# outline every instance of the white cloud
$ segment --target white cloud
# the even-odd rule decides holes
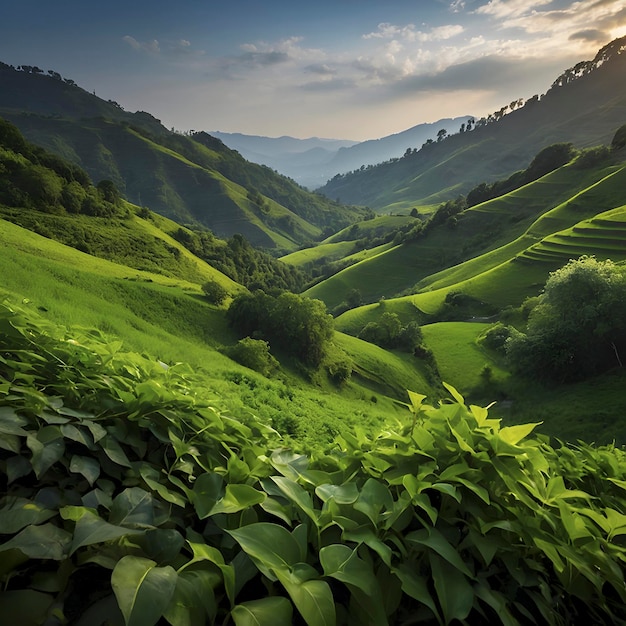
[[[551,4],[553,0],[489,0],[488,3],[478,8],[475,12],[479,14],[491,15],[497,18],[502,19],[520,16],[534,11],[538,8]]]
[[[378,24],[378,30],[363,35],[363,39],[399,39],[414,42],[430,42],[450,39],[464,32],[464,27],[458,24],[435,27],[427,32],[417,30],[415,24],[408,24],[404,26],[397,26],[387,22]]]
[[[154,39],[150,41],[146,42],[140,42],[130,35],[125,35],[122,39],[131,46],[134,50],[139,50],[153,54],[157,54],[160,53],[160,46],[158,40]]]
[[[204,55],[204,51],[200,50],[194,50],[190,41],[185,39],[173,40],[165,40],[161,41],[154,39],[149,41],[141,42],[128,34],[121,39],[135,50],[147,53],[153,55],[162,55],[170,57],[183,56],[200,56]]]

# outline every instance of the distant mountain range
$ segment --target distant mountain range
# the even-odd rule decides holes
[[[226,133],[218,131],[207,131],[213,136],[219,139],[230,148],[236,150],[245,158],[253,162],[265,165],[293,179],[300,184],[311,189],[318,188],[338,173],[342,174],[361,167],[381,163],[389,159],[402,156],[408,148],[418,148],[429,139],[434,140],[442,129],[450,133],[455,132],[473,116],[466,116],[442,119],[436,122],[420,124],[401,132],[377,139],[372,139],[360,142],[340,139],[324,139],[315,137],[304,139],[299,139],[287,136],[275,138],[237,133]]]

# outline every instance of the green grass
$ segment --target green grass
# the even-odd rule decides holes
[[[626,179],[626,168],[615,167],[602,169],[582,170],[566,165],[536,181],[507,194],[467,210],[458,216],[457,227],[452,229],[444,225],[435,228],[417,241],[393,247],[383,253],[366,259],[342,271],[310,289],[307,294],[325,301],[331,309],[341,302],[345,293],[351,289],[359,289],[365,302],[372,302],[383,296],[390,298],[409,290],[415,291],[429,287],[434,280],[445,279],[444,284],[450,285],[478,274],[511,258],[542,236],[573,225],[585,217],[590,217],[600,210],[607,210],[619,205],[615,201]],[[446,279],[453,273],[453,280]]]
[[[389,351],[346,334],[338,333],[335,340],[338,346],[346,352],[355,362],[353,377],[362,382],[364,387],[379,394],[386,394],[390,388],[396,399],[402,402],[406,402],[406,390],[410,389],[428,395],[433,394],[433,387],[427,380],[423,363],[411,354],[407,353]]]
[[[348,256],[354,248],[354,242],[350,241],[343,241],[332,243],[324,243],[293,252],[280,258],[284,262],[298,267],[310,265],[321,264],[337,260]]]
[[[201,295],[198,284],[134,269],[80,252],[5,221],[0,221],[0,248],[9,252],[0,256],[0,297],[38,311],[48,319],[65,326],[96,328],[112,339],[121,339],[125,349],[150,354],[167,363],[184,362],[192,366],[221,404],[236,414],[253,411],[263,420],[279,429],[296,448],[312,448],[328,445],[343,428],[351,429],[359,425],[369,433],[406,408],[395,400],[405,392],[395,375],[402,371],[401,381],[417,391],[422,384],[419,372],[402,363],[402,357],[389,357],[394,364],[391,374],[376,382],[365,377],[338,388],[320,371],[308,383],[298,366],[280,356],[283,369],[271,380],[236,363],[219,352],[222,346],[234,344],[238,338],[227,325],[223,310],[208,304]],[[361,354],[351,353],[357,369],[366,370],[370,361],[365,356],[365,366],[360,364]],[[340,347],[346,342],[338,335]],[[377,397],[376,404],[370,399],[374,393]]]
[[[481,374],[485,365],[491,368],[493,383],[500,384],[504,382],[509,378],[508,372],[498,365],[488,351],[480,346],[477,339],[490,325],[483,323],[457,322],[441,322],[422,326],[424,342],[433,352],[441,378],[445,381],[453,381],[453,385],[463,394],[474,395],[485,387],[485,381]]]

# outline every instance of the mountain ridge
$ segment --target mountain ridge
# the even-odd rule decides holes
[[[220,139],[229,147],[239,152],[248,160],[271,167],[309,188],[319,187],[334,175],[364,166],[377,164],[392,158],[401,156],[407,148],[413,148],[430,139],[435,139],[439,130],[467,123],[474,116],[466,115],[453,118],[444,118],[432,123],[421,123],[402,131],[378,138],[361,141],[337,139],[324,139],[315,137],[301,139],[285,136],[275,138],[237,133],[225,133],[217,131],[208,131],[211,135]]]
[[[400,159],[336,177],[317,190],[326,195],[350,203],[364,204],[379,212],[398,211],[409,212],[412,206],[433,205],[466,193],[479,182],[489,182],[505,177],[522,168],[542,148],[554,143],[569,141],[580,147],[609,143],[613,134],[626,118],[626,56],[623,52],[626,42],[625,36],[610,43],[599,51],[595,61],[581,62],[557,78],[550,89],[542,96],[534,95],[506,115],[501,112],[477,121],[470,131],[450,135]]]
[[[268,168],[247,161],[220,141],[202,132],[186,135],[167,130],[157,119],[145,112],[129,113],[112,101],[104,101],[57,74],[48,76],[38,68],[17,69],[5,64],[0,64],[0,116],[15,124],[26,138],[85,169],[93,180],[111,179],[129,200],[185,224],[204,225],[223,238],[241,233],[256,246],[281,250],[293,250],[304,242],[318,238],[323,230],[340,228],[363,216],[364,209],[346,207],[310,192]]]

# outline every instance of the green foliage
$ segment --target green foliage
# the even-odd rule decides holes
[[[342,358],[344,359],[334,360],[326,366],[331,379],[337,384],[340,385],[345,384],[351,377],[354,367],[353,361],[348,358]]]
[[[236,297],[228,308],[227,317],[230,324],[244,335],[258,335],[268,340],[274,345],[295,356],[305,363],[316,367],[320,365],[332,336],[333,330],[333,322],[323,302],[288,292],[283,292],[277,297],[269,295],[260,290],[250,294],[243,294]]]
[[[229,292],[219,283],[215,281],[207,281],[202,286],[202,290],[208,301],[213,304],[220,305],[224,302],[229,295]]]
[[[614,135],[611,143],[611,147],[615,150],[619,150],[626,147],[626,123],[616,131]]]
[[[310,457],[284,450],[275,433],[250,417],[243,422],[225,414],[204,397],[192,371],[182,365],[168,367],[147,357],[119,352],[119,344],[104,343],[96,333],[72,334],[4,306],[0,307],[0,471],[8,487],[0,502],[1,614],[13,623],[41,623],[50,620],[147,626],[159,622],[194,626],[208,623],[325,625],[431,623],[436,624],[621,623],[626,619],[624,574],[626,521],[626,453],[616,448],[550,446],[546,439],[532,435],[535,424],[503,427],[481,407],[468,406],[452,387],[447,387],[453,401],[430,407],[423,396],[409,391],[410,411],[400,423],[371,438],[357,431],[340,434],[333,451]]]
[[[422,343],[422,333],[419,324],[413,320],[403,326],[399,317],[396,313],[388,312],[384,312],[381,316],[379,322],[368,322],[361,330],[358,335],[359,338],[385,348],[397,348],[408,352],[412,352]]]
[[[498,322],[492,326],[481,336],[480,340],[483,345],[489,349],[493,350],[502,354],[505,354],[505,345],[514,330],[512,327],[506,325],[501,322]]]
[[[305,281],[305,274],[299,269],[280,261],[268,254],[256,249],[242,236],[237,234],[226,241],[217,238],[209,231],[205,229],[199,229],[179,228],[171,235],[195,255],[204,260],[234,280],[251,289],[286,289],[292,291],[299,291]]]
[[[526,334],[518,333],[507,342],[507,352],[512,363],[522,373],[533,377],[561,382],[583,379],[622,364],[621,356],[626,351],[626,271],[610,261],[598,261],[592,257],[583,257],[573,260],[557,271],[551,273],[539,302],[530,312]]]
[[[240,364],[245,366],[258,372],[265,376],[268,376],[277,369],[279,365],[277,360],[271,354],[268,342],[260,339],[253,339],[249,337],[245,337],[237,342],[236,346],[228,347],[224,350],[225,354]]]
[[[110,216],[118,213],[121,205],[121,198],[118,190],[111,181],[101,181],[96,188],[91,184],[87,175],[83,170],[44,150],[24,140],[15,126],[0,118],[0,202],[12,207],[31,208],[50,213],[84,213],[89,215]]]

